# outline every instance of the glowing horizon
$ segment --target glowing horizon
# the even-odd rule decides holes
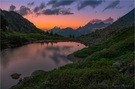
[[[88,21],[84,19],[83,19],[80,21],[76,19],[77,20],[72,21],[72,18],[74,17],[70,16],[71,19],[66,18],[62,19],[64,18],[59,18],[59,21],[55,20],[56,19],[61,16],[53,16],[49,17],[51,16],[46,16],[46,18],[43,16],[36,17],[28,16],[24,16],[24,18],[25,18],[31,22],[38,28],[42,29],[43,30],[49,30],[55,27],[58,27],[63,29],[64,28],[70,27],[74,29],[76,29],[80,27],[81,26],[82,26],[86,25],[89,21],[88,19]],[[53,22],[50,21],[53,20]],[[55,18],[52,18],[53,17]],[[45,21],[46,20],[48,21]]]
[[[67,3],[64,2],[64,0],[55,0],[58,2],[50,2],[54,0],[40,0],[36,1],[30,0],[29,1],[23,0],[21,2],[17,0],[11,0],[13,1],[7,0],[2,0],[1,2],[1,6],[0,8],[4,10],[10,10],[15,11],[20,14],[25,18],[31,22],[38,28],[39,28],[43,30],[49,30],[55,27],[65,28],[70,27],[74,29],[76,29],[87,24],[88,22],[93,21],[103,21],[109,18],[112,18],[114,22],[115,21],[120,17],[124,15],[134,8],[134,0],[113,0],[105,1],[105,2],[102,0],[81,0],[84,2],[80,3],[79,0],[70,0],[66,1]],[[79,7],[78,5],[79,3]]]

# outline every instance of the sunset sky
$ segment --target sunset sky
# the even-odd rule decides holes
[[[134,4],[135,3],[134,0],[1,0],[0,7],[2,10],[13,11],[14,11],[20,14],[27,19],[33,23],[39,28],[45,30],[51,29],[52,28],[56,26],[62,28],[71,27],[74,29],[78,28],[78,27],[86,25],[89,22],[98,22],[102,21],[107,22],[112,22],[116,20],[120,17],[127,13],[135,7]]]

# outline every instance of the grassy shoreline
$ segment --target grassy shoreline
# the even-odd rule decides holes
[[[60,41],[74,41],[70,38],[65,38],[61,36],[55,35],[50,35],[45,33],[43,34],[35,33],[27,34],[23,33],[11,32],[3,32],[0,34],[1,36],[1,41],[0,39],[1,47],[2,50],[8,48],[16,47],[32,43],[42,42],[46,42],[51,41],[49,42],[55,41],[53,42]]]
[[[27,34],[23,33],[11,32],[3,32],[0,34],[1,36],[0,42],[1,44],[1,50],[8,48],[12,48],[17,47],[24,45],[26,45],[31,43],[35,43],[50,42],[62,42],[69,41],[73,42],[72,41],[81,43],[85,45],[87,44],[84,43],[79,41],[74,38],[67,38],[62,36],[56,35],[50,35],[45,33],[43,34],[35,33]]]

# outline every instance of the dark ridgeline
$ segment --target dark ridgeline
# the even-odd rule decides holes
[[[66,37],[75,36],[73,37],[78,37],[79,36],[88,34],[95,31],[99,29],[102,29],[106,27],[112,23],[103,23],[105,22],[95,23],[93,24],[89,22],[89,23],[84,26],[80,27],[76,29],[75,30],[69,27],[62,29],[58,28],[60,27],[55,27],[49,31],[49,32],[53,31],[54,35],[56,33],[59,35]]]
[[[55,27],[49,31],[51,32],[52,30],[53,34],[57,34],[65,37],[70,37],[71,35],[76,36],[80,35],[79,34],[79,33],[71,28],[67,27],[68,28],[61,29],[58,27]]]
[[[59,40],[63,39],[63,37],[58,35],[48,34],[47,32],[43,31],[40,29],[39,29],[32,23],[17,13],[12,11],[7,12],[9,11],[2,10],[0,9],[1,24],[0,28],[1,34],[1,39],[0,41],[1,45],[1,49],[7,48],[10,47],[14,47],[19,46],[33,42],[40,42],[46,40]]]
[[[85,35],[100,29],[102,29],[110,25],[112,23],[106,23],[102,22],[96,23],[93,24],[89,22],[89,23],[82,27],[80,27],[77,29],[76,29],[80,34],[81,35]]]
[[[121,31],[121,29],[126,28],[132,26],[134,26],[135,25],[134,20],[134,15],[135,9],[132,10],[128,13],[127,14],[120,18],[116,21],[104,29],[100,30],[101,31],[98,30],[92,33],[88,34],[84,36],[79,37],[78,40],[80,40],[80,41],[85,43],[89,45],[94,45],[103,43],[103,42],[108,40],[114,36],[115,34],[116,33]]]
[[[44,32],[39,29],[32,23],[23,17],[19,14],[15,12],[11,11],[7,12],[9,11],[2,10],[0,9],[1,24],[1,29],[0,30],[6,32],[4,31],[8,32],[12,32],[27,33],[35,33]]]

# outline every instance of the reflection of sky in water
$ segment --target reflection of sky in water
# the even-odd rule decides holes
[[[19,81],[11,79],[10,75],[13,73],[20,73],[22,74],[21,77],[29,76],[33,71],[38,70],[43,70],[47,71],[51,70],[55,68],[57,68],[68,63],[72,63],[66,57],[67,55],[72,53],[85,47],[85,46],[79,43],[71,42],[58,42],[53,43],[35,43],[31,44],[16,48],[8,49],[3,50],[1,53],[2,59],[1,57],[1,62],[0,66],[1,70],[0,71],[2,75],[2,89],[6,89],[10,86],[15,84]]]

